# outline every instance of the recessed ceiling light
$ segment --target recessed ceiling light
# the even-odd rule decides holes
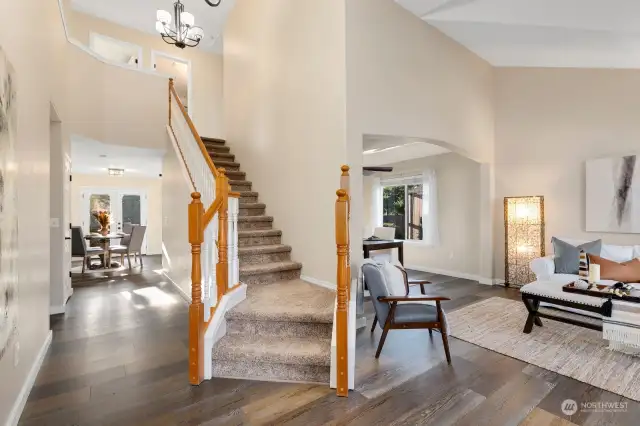
[[[125,170],[124,169],[110,168],[108,170],[110,176],[121,176],[123,175]]]

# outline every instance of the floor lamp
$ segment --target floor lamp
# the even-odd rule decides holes
[[[535,276],[529,266],[532,259],[545,256],[545,232],[544,209],[544,196],[525,196],[523,197],[504,197],[505,244],[505,286],[514,286],[519,287],[525,284],[535,281]]]

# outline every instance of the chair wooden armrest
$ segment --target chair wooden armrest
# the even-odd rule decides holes
[[[431,284],[433,283],[427,280],[412,279],[407,281],[409,285],[422,284]]]
[[[382,302],[404,302],[427,301],[444,301],[451,300],[450,298],[438,296],[418,295],[409,295],[405,296],[387,296],[385,297],[381,296],[377,299]]]

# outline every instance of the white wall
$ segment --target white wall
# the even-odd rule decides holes
[[[303,275],[334,284],[336,263],[334,206],[339,185],[340,167],[346,161],[345,70],[345,8],[343,0],[239,0],[232,11],[224,33],[224,95],[225,129],[232,149],[262,201],[267,204],[267,214],[274,216],[274,227],[283,230],[283,243],[293,246],[292,258],[303,263]]]
[[[162,178],[148,178],[119,176],[81,174],[74,173],[71,188],[71,217],[73,226],[80,226],[85,217],[86,212],[84,210],[85,202],[82,198],[82,192],[90,188],[116,189],[145,191],[148,197],[147,202],[148,219],[146,232],[147,248],[147,254],[162,254],[162,225],[163,211],[162,188]]]
[[[452,153],[425,157],[396,163],[386,164],[393,167],[393,172],[375,174],[384,180],[401,175],[420,175],[425,169],[432,169],[436,171],[437,178],[440,245],[436,247],[430,247],[421,242],[406,241],[404,245],[404,263],[407,267],[426,270],[439,270],[448,271],[460,275],[472,275],[476,276],[480,274],[480,257],[479,253],[480,235],[480,219],[478,215],[480,204],[480,164],[457,154]],[[371,207],[372,205],[371,188],[373,177],[364,177],[364,188],[363,197],[365,201],[364,222],[365,236],[370,236],[374,227]]]
[[[222,56],[199,49],[189,48],[182,50],[167,44],[160,37],[132,29],[67,8],[66,13],[70,28],[71,35],[86,46],[89,46],[90,36],[91,31],[119,40],[135,44],[141,47],[143,52],[142,67],[148,70],[152,70],[152,51],[159,51],[184,60],[190,61],[192,69],[192,101],[190,114],[201,136],[218,137],[224,137],[222,122]],[[162,79],[162,96],[167,97],[167,82]],[[145,74],[146,80],[155,78]],[[166,107],[165,112],[163,125],[166,124]]]
[[[189,243],[188,228],[188,206],[191,201],[191,189],[183,172],[177,156],[166,135],[166,153],[163,165],[162,192],[163,196],[162,211],[163,215],[162,228],[163,239],[162,244],[162,265],[166,275],[186,294],[191,295],[191,247]]]
[[[640,134],[640,99],[637,95],[640,91],[640,70],[624,70],[548,69],[498,68],[496,72],[496,201],[495,226],[496,233],[495,272],[497,276],[504,276],[504,236],[502,200],[506,196],[541,195],[545,196],[545,208],[547,251],[551,252],[550,240],[553,235],[588,240],[601,239],[612,244],[640,244],[640,234],[585,233],[585,160],[639,151]]]
[[[493,107],[493,69],[488,63],[395,3],[387,0],[348,0],[346,6],[348,162],[353,169],[352,180],[353,195],[351,237],[354,261],[358,263],[362,252],[353,245],[359,241],[363,227],[362,183],[360,168],[362,164],[362,140],[364,134],[408,136],[441,142],[445,148],[482,162],[492,163],[493,159],[494,122]],[[483,247],[491,247],[490,234],[480,242]],[[486,211],[486,227],[491,228],[491,213]],[[486,262],[491,270],[491,259]]]
[[[14,341],[19,343],[18,364],[14,365],[14,345],[10,346],[0,361],[0,424],[17,420],[13,415],[19,415],[19,398],[21,390],[29,392],[28,377],[49,334],[50,232],[49,227],[50,191],[50,170],[49,166],[50,144],[49,130],[50,104],[52,100],[64,113],[64,106],[60,95],[64,92],[64,83],[58,80],[63,61],[52,54],[60,47],[63,37],[56,3],[37,0],[23,0],[15,2],[0,2],[0,45],[15,69],[18,99],[17,140],[12,168],[5,176],[5,186],[12,173],[17,185],[18,253],[10,253],[7,247],[3,247],[3,256],[17,255],[18,291],[17,299],[18,321],[18,333]],[[5,278],[8,271],[2,271]]]

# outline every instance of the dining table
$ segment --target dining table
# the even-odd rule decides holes
[[[385,240],[377,239],[373,240],[363,239],[363,250],[364,258],[369,258],[371,251],[379,250],[383,250],[397,248],[398,250],[398,259],[400,264],[404,265],[403,246],[404,240],[397,239],[391,240]]]
[[[119,267],[120,263],[111,261],[111,254],[109,250],[111,245],[111,241],[117,239],[121,239],[129,235],[124,233],[120,232],[118,233],[111,233],[103,235],[104,234],[93,233],[86,235],[85,238],[86,239],[101,246],[105,250],[105,254],[100,255],[102,262],[102,267],[106,269],[112,267]],[[92,246],[96,246],[93,243]]]

